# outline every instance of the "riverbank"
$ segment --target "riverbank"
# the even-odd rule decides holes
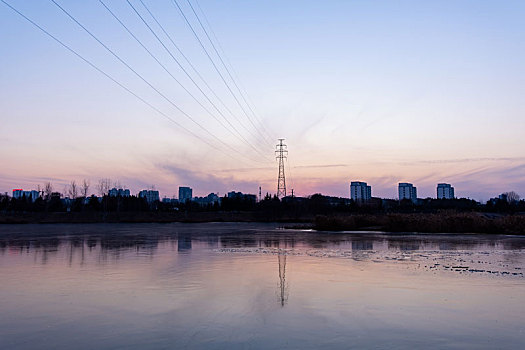
[[[521,214],[509,215],[503,215],[471,212],[467,213],[447,212],[441,212],[439,213],[389,214],[367,215],[344,215],[318,216],[314,219],[313,228],[317,230],[334,231],[371,230],[390,232],[410,232],[433,233],[475,233],[498,234],[514,234],[521,235],[525,234],[525,215]]]
[[[218,222],[260,222],[307,223],[311,228],[314,218],[313,216],[297,217],[298,216],[290,217],[285,215],[277,217],[264,215],[258,212],[252,211],[212,211],[208,212],[111,212],[107,213],[99,212],[56,212],[24,213],[0,214],[0,224],[41,224],[64,223],[77,223],[81,224],[90,223],[165,223],[176,222],[195,223]]]
[[[313,229],[320,231],[356,231],[414,232],[431,233],[478,233],[501,234],[525,234],[525,214],[508,215],[472,212],[405,213],[383,214],[347,214],[288,216],[267,216],[255,211],[236,212],[222,211],[212,212],[113,212],[108,213],[94,212],[68,212],[0,214],[0,224],[40,224],[63,223],[166,223],[175,222],[194,223],[217,222],[268,222],[295,223],[288,228]]]

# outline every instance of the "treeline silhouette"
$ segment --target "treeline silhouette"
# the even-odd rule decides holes
[[[55,212],[94,213],[143,212],[148,213],[163,212],[167,213],[238,212],[252,212],[256,217],[271,220],[275,220],[283,218],[297,219],[319,215],[341,214],[346,213],[369,214],[392,213],[434,213],[445,210],[463,212],[508,213],[508,214],[525,212],[525,201],[510,201],[502,199],[494,199],[482,204],[470,199],[422,199],[415,203],[409,200],[383,200],[375,198],[367,203],[358,203],[346,198],[332,197],[318,194],[307,197],[287,197],[280,199],[275,196],[266,195],[263,199],[257,202],[252,196],[223,197],[220,201],[204,204],[193,201],[188,201],[184,203],[166,203],[159,201],[148,203],[145,198],[134,196],[125,197],[121,196],[85,197],[80,197],[73,199],[65,199],[55,196],[40,197],[33,201],[29,198],[14,198],[3,195],[0,198],[0,212],[4,214],[17,213],[51,213]]]

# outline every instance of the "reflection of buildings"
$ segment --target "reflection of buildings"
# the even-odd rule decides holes
[[[177,246],[177,250],[180,251],[184,251],[191,250],[192,248],[192,246],[191,235],[179,235],[178,237]]]
[[[388,248],[390,249],[394,249],[402,251],[409,251],[420,250],[421,248],[421,241],[409,240],[389,240],[388,243]]]
[[[353,239],[352,244],[352,250],[373,250],[373,241],[354,241]]]

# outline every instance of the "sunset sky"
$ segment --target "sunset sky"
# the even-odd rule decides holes
[[[372,196],[396,198],[398,182],[413,182],[420,197],[435,196],[437,182],[451,182],[458,196],[484,200],[512,189],[525,197],[525,1],[233,1],[191,0],[206,29],[217,36],[219,49],[257,116],[252,115],[240,95],[236,95],[253,122],[249,121],[220,78],[172,0],[142,0],[215,93],[232,112],[232,117],[191,69],[138,0],[129,0],[237,131],[216,121],[137,43],[98,1],[55,0],[166,98],[163,98],[63,13],[52,1],[4,0],[163,113],[164,117],[87,64],[0,1],[0,192],[10,192],[14,188],[33,189],[49,180],[59,192],[72,180],[90,179],[93,193],[99,178],[110,178],[135,192],[153,186],[164,196],[174,196],[179,186],[191,186],[197,196],[238,190],[249,193],[276,191],[277,167],[273,151],[279,137],[288,144],[287,187],[300,196],[316,193],[349,197],[349,181],[362,180],[372,186]],[[184,87],[221,121],[220,116],[141,21],[126,0],[102,0]],[[186,0],[177,1],[231,87],[237,93]],[[171,101],[203,127],[201,129],[172,105]]]

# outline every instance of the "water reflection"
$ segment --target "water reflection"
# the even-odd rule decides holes
[[[278,257],[279,275],[279,281],[280,303],[283,308],[288,299],[288,290],[286,282],[286,261],[287,257],[286,254],[278,254],[277,257]]]
[[[357,241],[352,241],[352,250],[373,250],[373,244],[374,242],[370,240],[365,240],[361,241],[355,240]]]
[[[32,225],[0,227],[0,272],[3,282],[0,292],[0,348],[13,349],[52,348],[56,349],[85,348],[311,348],[347,348],[349,344],[357,348],[520,348],[525,320],[525,237],[476,235],[350,234],[319,233],[277,229],[275,225],[250,224],[148,225]]]
[[[178,236],[177,245],[177,249],[180,253],[181,252],[187,251],[192,249],[192,244],[191,235],[187,234],[179,234]]]
[[[75,226],[61,225],[27,226],[22,227],[3,227],[0,236],[0,254],[32,254],[43,264],[58,253],[66,254],[68,263],[72,264],[75,256],[80,256],[80,263],[86,263],[86,254],[99,254],[97,261],[103,262],[109,258],[118,260],[124,254],[134,252],[138,254],[154,256],[161,244],[176,244],[177,252],[188,252],[196,246],[200,249],[209,248],[275,248],[292,250],[297,249],[331,249],[372,252],[461,251],[512,251],[525,249],[525,241],[523,237],[479,235],[426,235],[346,234],[318,233],[295,231],[248,229],[236,230],[214,230],[210,228],[203,230],[190,230],[180,225],[128,225],[115,226],[107,225],[88,225],[88,230],[75,232]]]

